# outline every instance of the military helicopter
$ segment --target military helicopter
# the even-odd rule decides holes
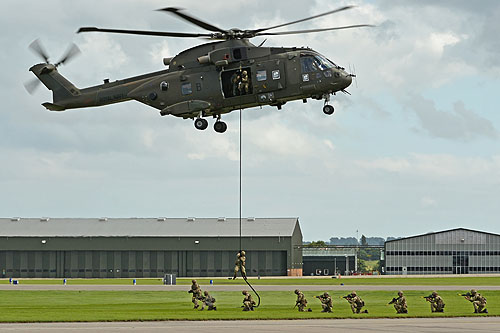
[[[347,6],[295,21],[265,28],[249,30],[232,29],[224,30],[187,14],[182,9],[170,7],[161,9],[208,31],[210,33],[190,33],[108,29],[92,27],[82,27],[76,33],[97,32],[187,38],[200,38],[215,40],[186,50],[173,57],[163,58],[163,63],[168,69],[111,82],[107,79],[100,85],[79,89],[60,74],[57,68],[78,53],[76,46],[71,47],[59,62],[51,64],[46,52],[37,40],[30,45],[31,49],[46,61],[28,69],[53,93],[53,102],[41,104],[47,109],[53,111],[99,106],[131,100],[135,100],[160,110],[160,114],[192,119],[196,129],[203,130],[208,127],[208,122],[204,117],[215,117],[214,130],[219,133],[226,132],[227,126],[220,116],[232,111],[267,105],[275,106],[279,109],[290,100],[324,99],[323,113],[330,115],[334,113],[334,107],[329,104],[330,96],[339,91],[348,93],[345,89],[350,85],[354,76],[321,54],[309,48],[289,47],[266,47],[253,45],[248,39],[259,36],[274,36],[320,32],[371,26],[364,24],[327,28],[279,32],[267,32],[270,30],[326,16],[353,8],[353,6]],[[33,84],[29,84],[26,89],[33,90]]]

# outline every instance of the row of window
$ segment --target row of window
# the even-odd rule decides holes
[[[386,255],[388,256],[392,255],[397,256],[448,256],[452,255],[465,256],[496,256],[500,255],[500,251],[386,251]]]
[[[453,267],[408,267],[407,266],[406,271],[411,272],[418,272],[416,271],[423,272],[437,271],[440,272],[449,272],[453,271]],[[469,271],[486,272],[500,272],[500,267],[459,267],[462,269],[468,269]],[[386,267],[386,271],[389,272],[401,272],[403,271],[403,267]]]

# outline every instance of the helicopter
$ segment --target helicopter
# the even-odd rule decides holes
[[[260,36],[274,36],[320,32],[372,26],[364,24],[327,28],[278,32],[268,32],[271,30],[333,14],[353,8],[353,6],[345,6],[321,14],[265,28],[249,30],[233,29],[225,30],[189,15],[183,9],[168,7],[159,10],[176,16],[208,31],[208,33],[192,33],[110,29],[91,27],[81,27],[76,33],[96,32],[185,38],[204,38],[212,41],[185,50],[173,57],[162,58],[167,69],[111,82],[107,79],[100,85],[79,89],[59,73],[58,68],[80,52],[74,43],[58,63],[52,64],[42,45],[36,39],[29,48],[42,58],[45,62],[32,66],[29,70],[53,93],[53,101],[41,104],[48,110],[55,111],[100,106],[132,100],[138,101],[159,110],[162,117],[168,115],[194,120],[195,129],[204,130],[208,127],[207,117],[215,118],[214,131],[224,134],[228,125],[222,121],[222,115],[232,111],[268,105],[275,106],[279,111],[288,101],[301,100],[306,103],[308,98],[324,101],[323,112],[328,115],[334,114],[334,107],[329,104],[331,96],[340,91],[349,94],[345,89],[350,85],[355,74],[348,73],[345,69],[314,50],[306,47],[263,47],[264,42],[257,46],[248,40]],[[29,92],[33,90],[33,83],[26,86]]]

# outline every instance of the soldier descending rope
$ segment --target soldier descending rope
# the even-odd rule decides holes
[[[246,260],[245,251],[242,250],[238,252],[236,262],[235,260],[235,264],[233,280],[236,279],[238,271],[240,271],[243,278],[246,280],[246,271],[245,266]]]

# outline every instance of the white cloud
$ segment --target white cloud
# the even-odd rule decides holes
[[[406,157],[380,158],[369,160],[359,160],[355,163],[365,169],[370,169],[381,170],[392,173],[399,173],[426,179],[441,179],[445,178],[465,181],[466,180],[474,179],[481,182],[489,182],[500,183],[500,155],[495,155],[489,158],[473,157],[460,157],[448,154],[421,154],[413,153]]]

